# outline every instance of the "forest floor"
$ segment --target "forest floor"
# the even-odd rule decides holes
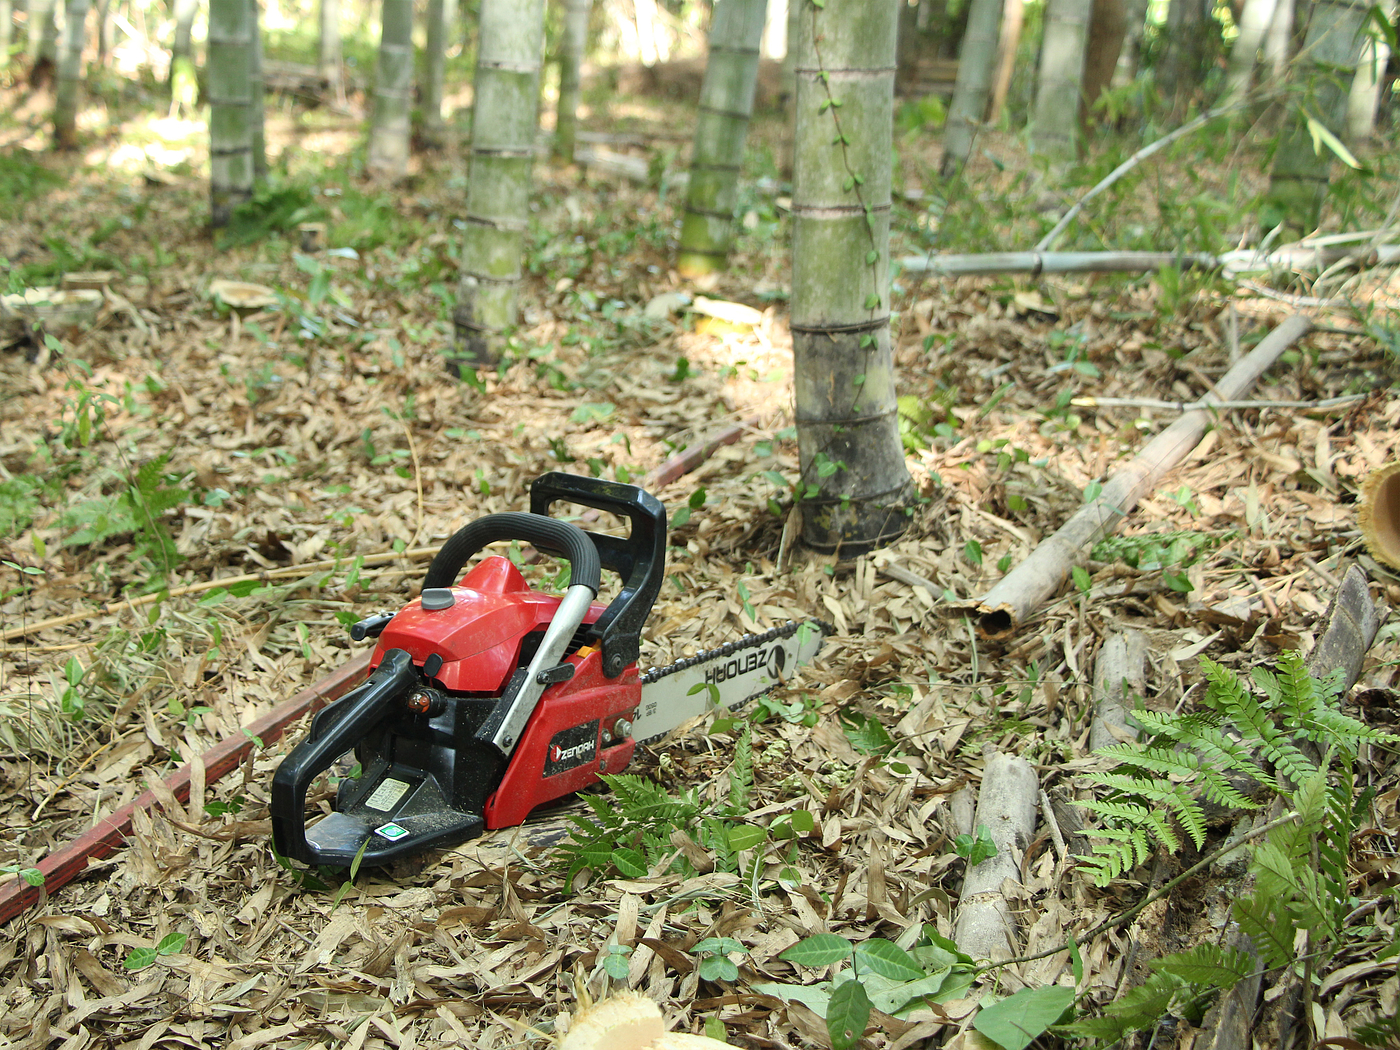
[[[1195,701],[1203,655],[1240,672],[1312,643],[1346,568],[1360,566],[1379,600],[1400,605],[1400,578],[1363,549],[1354,511],[1362,478],[1400,455],[1396,344],[1383,345],[1400,282],[1390,270],[1356,276],[1318,305],[1284,277],[1252,289],[1187,275],[896,281],[895,357],[919,505],[897,544],[851,561],[783,546],[797,465],[786,310],[787,226],[778,191],[751,184],[732,270],[695,288],[669,268],[680,198],[664,177],[651,185],[540,163],[520,329],[501,370],[457,383],[443,369],[465,178],[459,149],[436,155],[406,184],[386,191],[329,160],[354,148],[353,129],[329,116],[283,111],[270,130],[285,167],[265,214],[325,218],[332,252],[301,253],[292,234],[213,249],[198,149],[150,122],[94,143],[86,164],[10,151],[0,162],[26,201],[0,224],[0,252],[21,284],[80,269],[115,272],[94,320],[0,349],[0,515],[6,640],[0,655],[0,860],[22,870],[355,654],[344,624],[416,596],[428,554],[468,519],[526,506],[529,481],[550,469],[632,479],[724,426],[747,420],[744,437],[655,494],[689,519],[672,531],[667,584],[647,625],[642,663],[658,665],[794,618],[821,617],[836,627],[817,661],[750,722],[751,784],[737,726],[703,726],[641,753],[631,769],[731,824],[765,829],[743,856],[671,854],[637,872],[592,869],[567,880],[565,847],[534,848],[510,831],[353,882],[280,868],[269,848],[270,775],[301,731],[257,751],[233,774],[137,818],[131,842],[9,924],[0,947],[0,1038],[31,1046],[504,1047],[542,1044],[588,996],[627,984],[661,1002],[673,1027],[724,1032],[739,1047],[824,1045],[827,1032],[810,1008],[753,987],[818,980],[779,954],[815,932],[913,943],[925,925],[949,937],[966,862],[954,845],[991,749],[1024,756],[1058,802],[1089,794],[1093,660],[1105,636],[1132,626],[1150,645],[1144,704],[1164,712]],[[1118,530],[1126,544],[1097,551],[1083,586],[1069,585],[1006,640],[981,638],[957,603],[980,596],[1176,413],[1155,408],[1076,408],[1068,396],[1195,399],[1245,350],[1297,308],[1318,324],[1247,396],[1268,402],[1369,395],[1340,407],[1234,409]],[[1397,922],[1400,773],[1392,749],[1368,748],[1356,763],[1357,790],[1375,790],[1355,836],[1349,892],[1370,905],[1320,963],[1303,1023],[1314,1039],[1346,1035],[1375,1011],[1396,1010],[1396,960],[1376,957]],[[1044,817],[1020,857],[1013,907],[1027,954],[1058,946],[1122,912],[1219,844],[1229,827],[1100,888],[1057,849]],[[921,251],[929,227],[981,214],[987,248],[1030,247],[1058,198],[1038,187],[1013,136],[990,137],[969,178],[976,191],[940,216],[912,192],[933,177],[936,135],[906,133],[894,255]],[[1142,982],[1155,956],[1219,938],[1243,874],[1212,868],[1125,925],[1080,941],[1086,1009]],[[864,1045],[894,1049],[967,1030],[985,994],[1074,981],[1078,963],[1064,950],[1007,968],[923,1014],[873,1024]],[[1161,160],[1115,207],[1117,224],[1164,230],[1171,189],[1258,180],[1259,156],[1245,149],[1217,168],[1188,152]],[[1400,633],[1384,625],[1346,711],[1382,728],[1400,727]],[[692,124],[687,110],[639,101],[595,118],[594,129],[665,136]],[[722,330],[663,295],[682,290],[759,309],[759,324]],[[217,277],[273,287],[278,305],[239,315],[209,295]],[[713,937],[732,938],[733,980],[700,965]],[[1191,1046],[1200,1014],[1187,1012],[1154,1045]],[[759,121],[760,158],[781,155],[780,121]],[[661,138],[640,154],[680,163],[685,144]],[[891,565],[934,581],[935,592],[891,578]],[[1024,226],[999,223],[997,208],[1014,198]],[[159,602],[116,606],[164,585]]]

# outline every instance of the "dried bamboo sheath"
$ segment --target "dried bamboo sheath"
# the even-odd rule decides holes
[[[1131,462],[1111,477],[1098,498],[1085,505],[990,590],[982,599],[959,610],[977,616],[982,630],[991,637],[1003,637],[1012,633],[1027,615],[1061,588],[1073,567],[1097,541],[1114,531],[1139,500],[1154,490],[1161,478],[1187,456],[1202,438],[1215,415],[1207,407],[1183,415],[1151,441]],[[1312,327],[1310,319],[1296,314],[1287,318],[1217,382],[1214,392],[1202,401],[1232,400],[1250,388],[1278,357]]]

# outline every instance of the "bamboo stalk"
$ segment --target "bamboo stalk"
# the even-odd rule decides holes
[[[709,38],[709,50],[696,127],[685,208],[676,265],[683,277],[695,277],[724,268],[733,238],[733,218],[749,120],[753,105],[766,0],[725,0],[715,8]]]
[[[1223,400],[1204,404],[1200,401],[1186,402],[1147,398],[1083,397],[1072,398],[1070,404],[1076,407],[1100,408],[1105,407],[1137,407],[1186,412],[1208,407],[1218,411],[1269,408],[1292,408],[1313,411],[1348,406],[1370,397],[1369,392],[1316,400]]]
[[[1320,246],[1301,243],[1263,254],[1253,249],[1238,250],[1219,254],[1123,251],[1087,252],[1056,252],[1044,251],[906,256],[899,259],[899,266],[905,273],[927,273],[942,276],[978,276],[1023,273],[1033,275],[1086,272],[1146,273],[1163,267],[1219,269],[1229,278],[1245,274],[1327,267],[1351,259],[1365,265],[1390,265],[1400,261],[1400,245],[1351,248]]]
[[[1160,433],[1129,463],[1109,478],[1099,497],[1084,506],[991,589],[982,599],[955,606],[955,612],[977,616],[982,633],[994,638],[1008,637],[1033,610],[1061,588],[1074,566],[1094,543],[1117,529],[1122,520],[1145,495],[1199,443],[1215,416],[1209,405],[1216,400],[1229,400],[1248,390],[1287,348],[1309,331],[1313,323],[1302,314],[1290,315],[1217,382],[1215,392],[1202,400],[1206,406],[1183,415]]]

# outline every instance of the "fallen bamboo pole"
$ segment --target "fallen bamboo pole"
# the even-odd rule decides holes
[[[953,606],[954,613],[977,616],[981,632],[992,638],[1003,638],[1013,633],[1028,614],[1060,589],[1074,566],[1095,543],[1118,528],[1123,519],[1144,496],[1199,443],[1215,416],[1210,403],[1235,399],[1251,387],[1288,348],[1312,328],[1311,320],[1301,314],[1290,315],[1218,381],[1214,392],[1201,400],[1205,407],[1182,415],[1109,479],[1098,498],[1086,504],[991,589],[982,599]]]
[[[1040,251],[964,254],[936,254],[903,257],[897,261],[904,272],[950,277],[1024,274],[1034,277],[1046,274],[1084,273],[1146,273],[1166,267],[1220,270],[1228,278],[1257,273],[1322,268],[1351,259],[1362,265],[1390,265],[1400,261],[1400,245],[1341,247],[1298,244],[1267,253],[1246,249],[1217,254],[1132,251],[1060,252]]]
[[[1096,710],[1091,723],[1089,746],[1092,752],[1139,736],[1136,719],[1130,722],[1133,699],[1145,697],[1146,688],[1147,642],[1141,631],[1130,628],[1110,635],[1100,648],[1095,661],[1093,688]]]
[[[1035,769],[1024,759],[996,751],[987,754],[977,800],[974,828],[985,827],[998,852],[968,869],[964,880],[955,921],[954,940],[960,950],[974,958],[997,961],[1015,956],[1018,949],[1017,923],[1002,885],[1008,880],[1020,884],[1024,855],[1032,840],[1036,819],[1039,785]]]

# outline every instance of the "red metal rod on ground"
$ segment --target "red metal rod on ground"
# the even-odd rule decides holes
[[[278,739],[290,723],[340,697],[365,677],[371,653],[365,651],[243,729],[237,736],[227,738],[202,755],[206,784],[214,782],[238,767],[252,748],[254,736],[266,744]],[[130,834],[135,810],[153,808],[158,802],[153,792],[146,791],[132,802],[99,821],[94,827],[36,865],[44,877],[44,892],[51,894],[80,875],[90,860],[105,857],[121,846]],[[0,888],[0,925],[32,907],[40,899],[40,890],[18,877]],[[166,785],[180,802],[188,801],[192,767],[188,764],[166,780]]]
[[[644,476],[640,482],[641,488],[663,487],[696,468],[722,446],[734,444],[747,432],[758,426],[761,417],[752,416],[720,432],[704,443],[675,455]]]

